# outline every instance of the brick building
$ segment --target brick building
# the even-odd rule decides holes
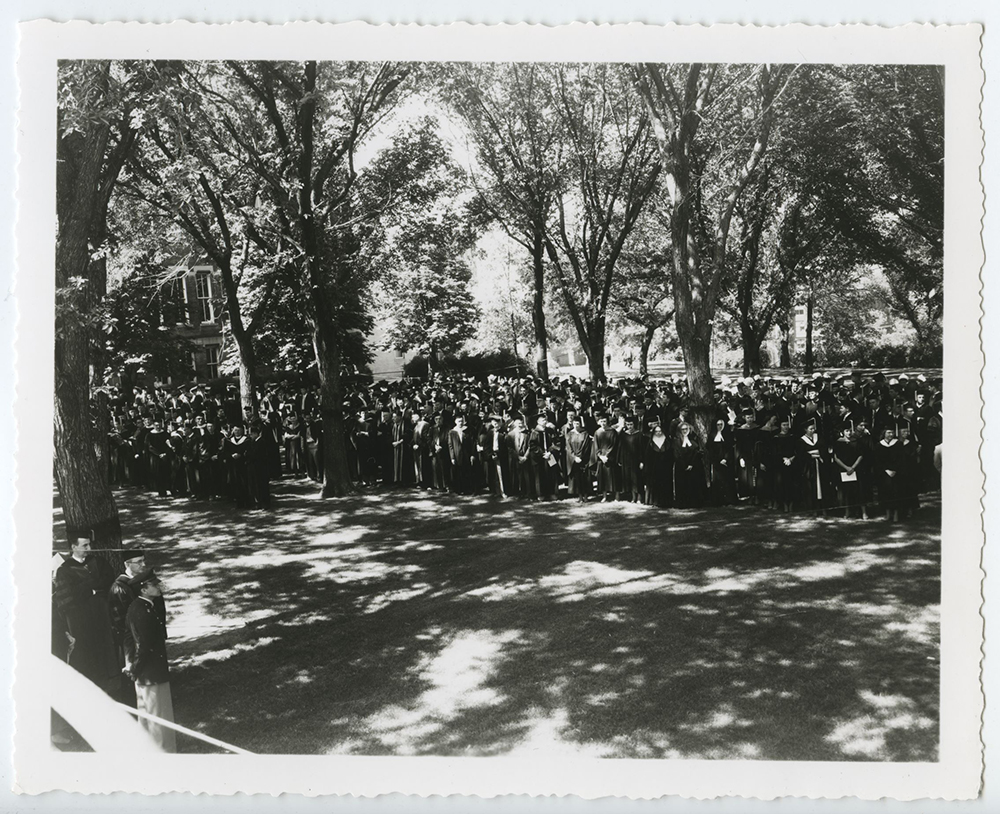
[[[219,377],[219,365],[225,341],[224,332],[224,302],[220,274],[213,265],[205,263],[196,265],[174,267],[173,276],[160,287],[162,324],[172,330],[175,335],[192,343],[195,347],[191,354],[191,381],[207,381]]]

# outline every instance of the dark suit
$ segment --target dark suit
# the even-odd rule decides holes
[[[152,600],[141,596],[130,605],[126,618],[125,651],[131,674],[135,678],[138,710],[173,722],[173,711],[169,680],[169,670],[166,651],[166,628],[165,619]],[[141,719],[143,726],[162,749],[167,752],[176,752],[175,734],[173,730],[149,719]]]

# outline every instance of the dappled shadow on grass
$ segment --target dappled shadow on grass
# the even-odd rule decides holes
[[[190,503],[131,492],[118,492],[128,542],[145,542],[168,584],[174,697],[178,722],[254,751],[281,753],[430,754],[579,754],[614,757],[935,760],[938,732],[939,509],[932,504],[905,525],[769,514],[746,506],[669,512],[629,504],[521,503],[416,493],[372,493],[322,502],[303,481],[275,484],[275,510],[236,514],[228,505]]]

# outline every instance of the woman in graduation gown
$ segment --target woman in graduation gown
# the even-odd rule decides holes
[[[896,446],[896,451],[898,471],[896,484],[899,510],[901,517],[909,516],[919,508],[919,500],[918,495],[919,489],[920,467],[919,448],[917,443],[912,439],[910,427],[904,424],[899,427],[899,435]]]
[[[642,464],[646,493],[646,503],[662,508],[670,507],[673,496],[673,453],[672,446],[660,423],[654,423],[652,434],[646,444]]]
[[[791,420],[786,416],[780,419],[779,429],[771,440],[769,458],[772,475],[772,486],[776,508],[787,512],[791,511],[797,496],[797,487],[798,483],[796,459],[797,451],[796,439],[791,430]]]
[[[899,463],[896,447],[898,442],[893,428],[887,427],[883,429],[881,438],[874,448],[874,472],[880,510],[885,513],[886,518],[891,522],[899,519],[899,491],[898,487]]]
[[[779,427],[779,417],[775,414],[770,414],[760,428],[754,451],[754,459],[756,470],[756,492],[759,505],[777,508],[774,485],[773,442]]]
[[[594,435],[592,446],[592,458],[597,484],[597,490],[603,503],[611,495],[617,498],[620,487],[618,482],[617,459],[617,432],[608,426],[607,416],[601,415],[597,418],[598,428]]]
[[[672,449],[674,461],[674,504],[681,508],[689,508],[701,505],[705,484],[705,476],[702,460],[702,450],[693,432],[692,425],[682,420],[677,426],[677,435],[673,442]]]
[[[641,502],[640,474],[644,450],[644,437],[636,427],[636,421],[634,416],[630,415],[625,417],[625,426],[623,431],[619,433],[618,440],[619,460],[621,483],[621,490],[625,500],[633,502]]]
[[[829,502],[829,486],[826,480],[825,468],[827,463],[825,455],[825,444],[820,440],[815,422],[810,421],[804,427],[803,434],[797,441],[796,457],[800,468],[802,501],[805,508],[823,511]]]
[[[734,442],[725,420],[717,419],[707,446],[710,464],[710,488],[711,500],[714,505],[728,505],[736,500],[735,461]]]
[[[864,508],[861,498],[859,469],[865,459],[850,423],[845,423],[841,431],[841,437],[834,442],[833,459],[836,475],[835,483],[839,496],[839,504],[844,510],[844,517],[848,518],[853,515],[864,516]]]
[[[590,450],[591,438],[584,427],[582,415],[576,414],[572,420],[570,431],[566,434],[566,467],[568,483],[568,494],[579,498],[583,502],[590,491]]]

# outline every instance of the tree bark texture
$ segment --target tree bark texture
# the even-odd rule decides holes
[[[544,267],[543,263],[544,249],[544,242],[540,230],[534,237],[532,248],[533,276],[533,308],[532,313],[537,353],[536,360],[536,375],[545,380],[549,379],[548,358],[548,339],[545,322],[544,297]]]
[[[80,129],[62,135],[58,141],[57,198],[58,235],[56,245],[55,406],[55,461],[68,539],[80,535],[92,537],[95,549],[120,549],[122,527],[106,474],[102,475],[95,449],[95,433],[91,421],[90,387],[92,330],[90,320],[89,296],[92,238],[97,230],[95,223],[106,216],[106,206],[101,206],[102,171],[111,128],[106,120],[96,116]],[[108,64],[95,64],[95,86],[107,94]]]

